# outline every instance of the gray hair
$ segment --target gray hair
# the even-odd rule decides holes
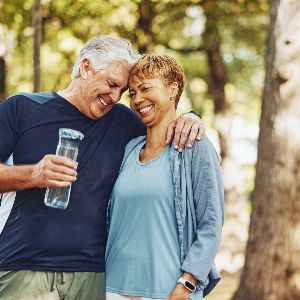
[[[131,44],[128,40],[118,37],[107,35],[99,35],[89,40],[83,47],[74,65],[71,77],[73,79],[79,76],[80,69],[80,65],[83,59],[87,59],[90,61],[93,68],[96,71],[104,68],[109,62],[114,61],[123,61],[127,62],[130,66],[134,66],[137,62],[140,57],[140,54],[134,50]]]

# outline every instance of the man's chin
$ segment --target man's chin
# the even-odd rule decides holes
[[[105,116],[110,110],[112,107],[109,108],[104,110],[105,111],[100,111],[92,115],[92,118],[96,120],[98,120]]]

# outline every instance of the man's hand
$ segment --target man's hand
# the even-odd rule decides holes
[[[200,140],[204,134],[205,130],[203,121],[199,117],[192,113],[187,113],[180,116],[173,122],[169,124],[167,135],[167,139],[165,143],[170,144],[173,138],[173,145],[176,150],[177,148],[179,152],[182,152],[185,146],[192,147],[196,139]]]
[[[187,289],[180,283],[178,283],[172,292],[166,299],[167,300],[187,300],[189,297],[191,292]]]
[[[33,170],[31,178],[34,186],[42,188],[47,187],[56,187],[60,188],[69,186],[70,184],[76,180],[77,173],[76,171],[77,167],[77,163],[70,160],[70,159],[59,156],[53,155],[46,155],[40,162],[33,166]]]

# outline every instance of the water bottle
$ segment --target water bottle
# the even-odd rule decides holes
[[[56,155],[62,156],[70,159],[76,161],[78,154],[79,145],[84,136],[81,132],[74,130],[66,128],[59,128],[59,140],[56,151]],[[51,207],[60,209],[64,209],[68,206],[71,189],[71,184],[70,186],[61,188],[57,188],[53,187],[47,188],[44,200],[45,205]]]

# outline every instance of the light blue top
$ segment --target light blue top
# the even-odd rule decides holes
[[[110,219],[111,218],[109,234],[107,245],[106,270],[106,291],[115,292],[125,295],[153,298],[166,298],[176,286],[178,278],[182,275],[180,256],[180,248],[175,210],[174,191],[169,155],[170,147],[166,148],[158,157],[145,163],[139,162],[139,152],[146,142],[142,141],[130,154],[115,184],[111,199]]]

